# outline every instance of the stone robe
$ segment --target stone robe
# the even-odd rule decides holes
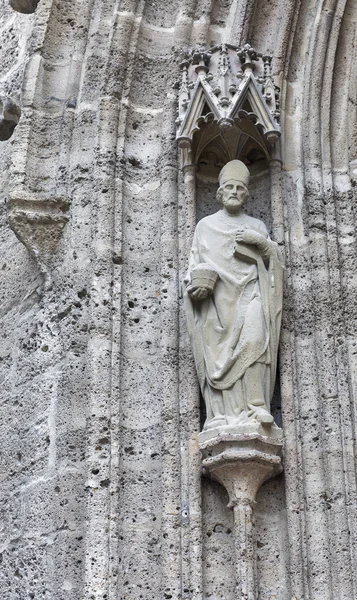
[[[246,418],[251,410],[250,398],[246,398],[242,381],[248,368],[257,363],[264,364],[264,407],[269,410],[271,397],[274,389],[282,304],[282,275],[283,267],[277,245],[270,240],[265,225],[260,221],[244,214],[230,215],[222,210],[201,220],[196,227],[185,288],[184,299],[189,331],[200,385],[207,407],[207,421],[222,416],[217,408],[220,404],[219,395],[223,398],[224,414],[228,425],[241,417]],[[187,291],[191,279],[190,274],[193,268],[202,263],[208,265],[218,273],[218,278],[212,295],[202,301],[193,301]],[[236,232],[243,228],[257,232],[267,240],[270,248],[269,258],[264,259],[256,246],[235,243]]]

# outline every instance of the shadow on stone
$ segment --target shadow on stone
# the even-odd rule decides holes
[[[12,135],[14,130],[18,123],[21,115],[21,110],[19,106],[13,101],[9,98],[0,98],[0,141],[5,141],[9,139]]]
[[[35,12],[38,4],[40,0],[9,0],[9,3],[12,8],[16,11],[25,14],[31,14]]]

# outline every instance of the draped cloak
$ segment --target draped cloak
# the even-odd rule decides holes
[[[184,284],[184,301],[187,321],[200,385],[203,395],[206,383],[218,390],[227,390],[243,377],[247,368],[257,362],[264,362],[268,368],[265,386],[267,404],[269,403],[274,389],[282,305],[282,284],[283,266],[277,244],[270,240],[264,223],[245,214],[229,215],[222,210],[201,220],[196,227],[191,253],[188,272]],[[212,267],[218,275],[213,294],[203,301],[192,301],[187,291],[191,270],[201,262]],[[242,228],[255,231],[269,240],[270,251],[269,258],[263,259],[256,246],[235,243],[236,232]]]

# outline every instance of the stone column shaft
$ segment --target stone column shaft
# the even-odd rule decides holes
[[[236,580],[237,600],[256,600],[256,581],[255,552],[254,543],[255,539],[254,532],[254,516],[252,503],[241,501],[233,507],[234,517],[234,530],[236,563]]]

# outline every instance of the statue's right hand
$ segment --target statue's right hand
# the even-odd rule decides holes
[[[207,298],[211,295],[212,291],[211,289],[204,287],[198,287],[194,288],[188,289],[188,292],[193,300],[203,300]]]

